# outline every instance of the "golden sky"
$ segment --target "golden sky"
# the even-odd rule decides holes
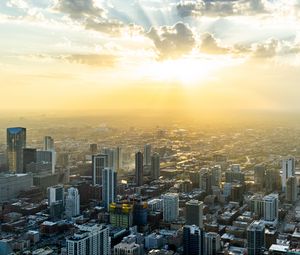
[[[0,2],[0,110],[10,110],[25,111],[33,110],[38,111],[61,110],[82,111],[111,109],[116,110],[133,110],[144,109],[155,110],[184,109],[188,112],[201,111],[206,112],[224,110],[300,110],[300,77],[300,0],[191,0],[187,1],[171,0],[4,0]]]

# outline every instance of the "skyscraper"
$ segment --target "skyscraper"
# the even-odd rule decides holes
[[[54,139],[50,136],[45,136],[44,139],[44,151],[46,151],[51,152],[52,156],[51,157],[51,170],[53,175],[55,172],[56,158],[56,154],[54,146]]]
[[[108,210],[111,203],[115,202],[116,197],[117,179],[117,173],[111,168],[104,168],[102,171],[102,198],[104,207]]]
[[[67,238],[66,242],[67,244],[67,255],[95,255],[93,254],[111,255],[110,246],[109,228],[103,225],[92,225],[78,225],[79,231],[71,237]]]
[[[251,223],[247,229],[248,252],[249,255],[259,255],[263,254],[264,250],[264,236],[265,228],[264,224],[260,221],[255,221]]]
[[[26,169],[28,164],[35,163],[36,163],[37,159],[37,153],[36,149],[28,148],[24,148],[23,151],[23,172],[26,173],[27,171]]]
[[[121,147],[117,147],[115,151],[116,153],[116,159],[115,166],[115,170],[118,171],[121,169],[122,169],[123,158],[122,155],[122,151]]]
[[[144,147],[144,165],[148,165],[147,166],[151,165],[151,144],[146,144]]]
[[[297,201],[298,195],[298,183],[297,178],[296,176],[292,176],[287,179],[286,190],[286,200],[291,203],[293,203]]]
[[[196,200],[191,200],[187,202],[186,203],[186,224],[189,225],[195,225],[201,228],[203,227],[203,202]]]
[[[104,148],[103,150],[103,154],[107,155],[108,156],[107,161],[107,167],[111,168],[115,170],[116,168],[116,150],[111,148]]]
[[[78,189],[72,187],[68,189],[68,193],[66,197],[66,200],[65,213],[68,218],[70,218],[74,216],[78,216],[80,213],[80,197]]]
[[[295,158],[291,157],[289,157],[282,160],[282,172],[281,176],[282,180],[282,191],[285,191],[286,189],[286,182],[288,178],[295,175]]]
[[[177,219],[178,218],[179,202],[179,197],[177,193],[167,193],[162,196],[163,202],[163,220],[166,222],[171,222]]]
[[[51,206],[51,204],[55,202],[60,201],[64,204],[64,187],[61,185],[58,185],[54,186],[48,187],[48,205]]]
[[[23,150],[26,146],[26,129],[21,127],[15,127],[13,128],[8,128],[7,131],[7,159],[9,171],[13,172],[14,173],[19,173],[23,172]]]
[[[263,188],[265,187],[265,181],[266,169],[264,165],[256,165],[254,168],[254,183],[259,186],[258,187],[262,189]]]
[[[103,154],[99,154],[97,155],[93,155],[92,158],[92,179],[93,185],[101,185],[102,183],[102,170],[106,167],[108,167],[108,155]]]
[[[198,226],[192,225],[185,225],[183,229],[183,254],[186,255],[200,255],[205,254],[204,251],[204,233]]]
[[[152,179],[157,180],[159,179],[160,175],[160,157],[158,153],[154,153],[151,158],[151,175]]]
[[[136,185],[138,186],[142,186],[143,184],[143,154],[141,152],[137,152],[135,155],[135,177]]]

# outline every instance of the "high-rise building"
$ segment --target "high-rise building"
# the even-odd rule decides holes
[[[137,152],[135,155],[135,177],[136,185],[138,186],[142,186],[143,184],[143,154],[141,152]]]
[[[264,251],[264,237],[265,227],[262,221],[255,221],[251,223],[247,229],[248,252],[249,255],[262,255]]]
[[[67,255],[94,255],[98,254],[105,255],[111,255],[110,246],[109,228],[103,225],[93,225],[87,224],[89,225],[78,225],[79,232],[75,233],[72,237],[67,238],[66,242],[67,244]]]
[[[253,195],[250,199],[250,208],[251,212],[255,213],[257,217],[258,216],[260,218],[264,216],[264,205],[263,196],[261,195]]]
[[[122,169],[123,165],[122,149],[121,147],[117,147],[115,151],[116,155],[115,170],[118,171],[121,169]]]
[[[131,236],[124,237],[122,241],[118,244],[114,246],[113,250],[113,254],[116,255],[137,255],[144,254],[144,252],[143,245],[137,244],[136,241],[136,237],[133,235],[129,235]]]
[[[203,202],[196,200],[191,200],[187,202],[186,203],[186,224],[189,225],[195,225],[201,228],[203,227]]]
[[[61,201],[63,206],[64,202],[64,187],[61,185],[54,185],[56,186],[48,187],[47,192],[48,190],[48,204],[50,207],[53,202]]]
[[[286,187],[286,182],[288,178],[294,176],[295,174],[295,158],[291,157],[289,157],[282,160],[282,172],[281,176],[282,182],[282,191],[285,191]]]
[[[157,180],[159,179],[160,175],[160,157],[158,153],[154,153],[151,158],[151,175],[152,179]]]
[[[138,201],[140,202],[135,202],[133,206],[133,224],[137,226],[138,226],[139,229],[141,229],[146,226],[148,222],[147,223],[148,209],[148,205],[146,202]]]
[[[151,144],[146,144],[144,147],[144,165],[148,165],[147,166],[151,165]]]
[[[201,189],[207,193],[205,194],[211,194],[212,192],[212,175],[208,168],[202,168],[200,171],[200,176],[199,185],[200,189]]]
[[[52,174],[56,173],[55,172],[56,158],[56,154],[54,144],[54,139],[50,136],[45,136],[44,139],[44,151],[46,151],[51,152],[52,156],[51,154],[51,164]]]
[[[27,168],[29,164],[34,163],[38,162],[37,161],[37,153],[36,149],[30,148],[24,148],[23,151],[23,172],[25,173],[27,172]]]
[[[286,190],[286,200],[291,203],[293,203],[297,201],[298,195],[298,183],[297,178],[296,176],[292,176],[287,179]]]
[[[279,197],[278,199],[278,194],[269,194],[263,198],[264,206],[264,220],[267,221],[273,221],[277,219],[278,219],[278,203]]]
[[[102,196],[103,204],[106,210],[108,210],[111,203],[115,202],[116,197],[117,179],[117,173],[111,168],[104,168],[102,171]]]
[[[131,204],[113,203],[111,204],[110,205],[109,213],[110,217],[110,224],[115,227],[120,227],[128,229],[133,226],[133,207]]]
[[[208,232],[210,233],[205,233],[204,238],[204,254],[209,255],[215,255],[220,251],[221,247],[221,240],[220,235],[214,232]]]
[[[102,151],[104,152],[102,153],[108,156],[107,159],[107,167],[111,168],[115,170],[116,168],[116,150],[111,148],[104,148]]]
[[[228,171],[226,172],[225,173],[225,180],[227,183],[231,183],[236,182],[243,184],[245,181],[245,174],[242,172],[232,171]]]
[[[96,144],[90,144],[90,154],[93,155],[97,154],[98,149],[98,145]]]
[[[78,216],[80,213],[80,196],[79,192],[77,188],[72,187],[68,189],[68,193],[66,197],[66,201],[65,212],[66,216],[69,218],[76,216]]]
[[[200,255],[205,254],[204,251],[204,233],[198,226],[192,225],[185,225],[183,229],[183,254],[186,255]]]
[[[163,204],[163,220],[166,222],[171,222],[177,219],[178,218],[179,204],[179,197],[177,193],[167,193],[163,195],[162,194]]]
[[[97,155],[93,155],[92,158],[92,179],[93,185],[101,185],[102,183],[102,170],[107,167],[108,167],[108,155],[103,154],[99,154]]]
[[[7,161],[9,170],[13,173],[22,173],[23,171],[23,149],[26,148],[26,129],[21,127],[16,127],[12,128],[8,128],[7,131]]]
[[[258,187],[262,189],[263,188],[265,187],[265,183],[266,169],[264,165],[256,165],[254,168],[254,182]]]
[[[222,175],[221,166],[219,165],[214,165],[216,166],[212,167],[211,171],[212,177],[212,186],[215,186],[220,187],[222,179]]]
[[[237,173],[237,172],[241,172],[240,165],[238,164],[232,164],[231,167],[231,171]]]
[[[271,192],[278,191],[282,189],[281,185],[281,181],[280,174],[279,170],[275,169],[270,169],[266,171],[265,186],[267,192]]]

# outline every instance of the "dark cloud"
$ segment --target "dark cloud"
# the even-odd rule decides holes
[[[204,33],[201,37],[201,41],[200,50],[203,52],[211,54],[225,54],[229,52],[231,50],[227,48],[220,46],[218,41],[217,40],[212,34],[208,33]]]
[[[193,0],[181,2],[177,4],[177,9],[178,13],[181,17],[196,16],[220,16],[243,15],[253,15],[266,12],[265,4],[264,0]]]
[[[104,54],[103,55],[93,54],[73,54],[66,57],[64,58],[67,60],[71,62],[93,66],[100,67],[112,67],[116,65],[117,60],[116,56],[112,55],[108,55]]]
[[[88,16],[88,17],[93,16],[100,17],[104,14],[104,10],[95,5],[94,1],[92,0],[58,0],[54,8],[56,10],[60,12],[68,14],[71,18],[76,19],[80,19],[85,17]]]
[[[177,58],[189,53],[194,47],[196,42],[192,31],[189,26],[183,23],[179,22],[173,26],[164,26],[157,29],[157,28],[152,27],[146,35],[153,41],[156,48],[158,52],[160,59]]]

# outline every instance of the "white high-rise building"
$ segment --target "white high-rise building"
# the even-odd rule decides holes
[[[82,225],[76,226],[79,228],[79,232],[74,235],[66,240],[67,244],[67,255],[99,255],[97,254],[106,255],[111,255],[110,245],[109,228],[103,225],[99,225],[95,224],[95,225],[88,224],[86,225]]]
[[[281,176],[282,180],[282,191],[285,191],[286,189],[286,183],[288,178],[294,176],[295,174],[295,158],[291,157],[289,157],[282,160],[282,172]]]
[[[175,220],[178,218],[179,202],[179,197],[177,193],[167,193],[162,196],[163,202],[163,220],[166,222],[170,222]]]
[[[80,213],[80,197],[78,189],[72,187],[68,189],[68,193],[66,199],[65,213],[68,218],[75,217],[73,216],[78,216]]]
[[[144,165],[151,165],[151,144],[146,144],[144,147]]]
[[[273,221],[278,219],[278,194],[274,194],[274,193],[268,195],[263,198],[264,210],[264,220],[267,221]]]

